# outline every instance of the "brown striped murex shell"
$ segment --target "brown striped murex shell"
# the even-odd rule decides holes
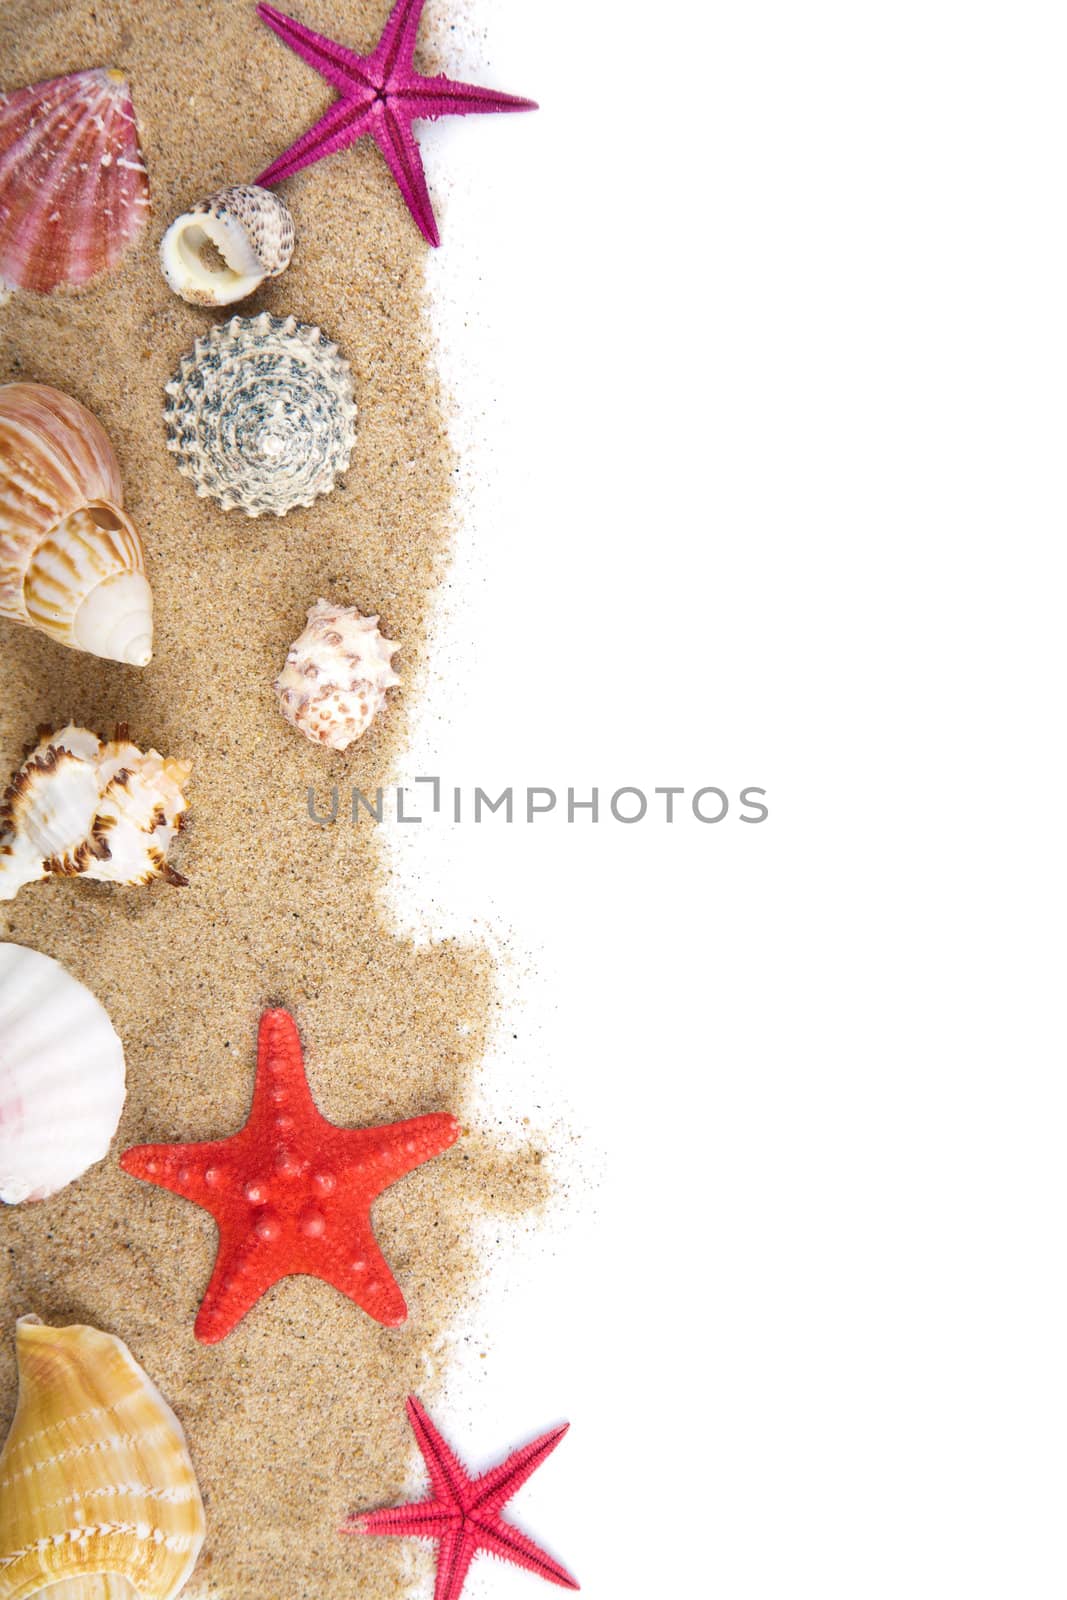
[[[57,733],[42,727],[38,742],[15,773],[0,803],[0,902],[13,898],[24,885],[43,879],[74,877],[128,886],[146,885],[159,877],[178,887],[187,881],[166,861],[168,849],[183,826],[188,803],[183,792],[192,770],[187,762],[164,758],[154,748],[144,752],[129,740],[125,727],[118,728],[112,741],[103,742],[89,729],[69,725]]]
[[[175,1600],[194,1569],[205,1535],[204,1509],[182,1426],[162,1395],[119,1338],[88,1326],[48,1327],[34,1317],[21,1317],[15,1331],[19,1386],[16,1412],[0,1460],[0,1600]]]
[[[114,661],[143,667],[151,660],[153,604],[139,531],[123,508],[123,489],[115,454],[101,425],[80,402],[44,384],[17,382],[0,386],[0,616],[29,626],[70,647]]]

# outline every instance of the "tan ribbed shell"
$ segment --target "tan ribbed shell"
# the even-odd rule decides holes
[[[46,1327],[34,1318],[21,1318],[15,1330],[20,1389],[15,1417],[0,1459],[0,1600],[27,1600],[47,1590],[48,1600],[118,1600],[174,1600],[191,1574],[204,1539],[205,1519],[198,1486],[180,1422],[120,1339],[86,1326]]]
[[[139,582],[115,593],[125,595],[126,614],[116,614],[113,658],[143,664],[151,655],[151,601],[144,573],[144,552],[138,531],[124,510],[119,469],[108,438],[95,418],[77,401],[48,386],[34,383],[0,384],[0,615],[36,628],[70,646],[108,653],[84,642],[75,634],[78,608],[100,586],[124,575],[139,574]],[[141,639],[147,629],[147,654],[122,653],[127,639]],[[147,616],[132,617],[128,595],[132,587],[134,608],[147,606]]]

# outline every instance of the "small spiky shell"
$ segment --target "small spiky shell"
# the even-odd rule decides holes
[[[0,808],[0,901],[10,899],[27,883],[43,878],[75,876],[126,885],[143,885],[160,876],[176,886],[186,882],[166,861],[167,849],[182,826],[187,804],[183,791],[191,770],[187,762],[164,759],[156,750],[141,751],[120,727],[112,743],[104,743],[88,730],[70,724],[58,733],[42,728],[40,740],[14,776]]]
[[[152,651],[152,595],[145,572],[143,548],[138,530],[123,508],[123,486],[112,447],[101,425],[80,402],[46,385],[34,383],[0,384],[0,616],[28,625],[70,647],[132,665],[147,665]]]
[[[15,1327],[19,1388],[16,1412],[0,1460],[0,1600],[28,1600],[41,1595],[76,1600],[174,1600],[193,1571],[206,1533],[203,1505],[181,1423],[121,1339],[88,1326],[47,1327],[34,1317],[21,1317]]]
[[[81,285],[115,264],[140,231],[149,212],[148,179],[139,147],[135,115],[128,85],[122,74],[112,69],[96,68],[29,85],[0,97],[0,290],[18,288],[45,294],[63,285]]]
[[[386,689],[401,682],[390,661],[399,645],[384,638],[378,628],[378,616],[364,616],[354,607],[341,607],[320,598],[308,611],[307,626],[289,649],[285,666],[274,685],[282,715],[311,741],[342,751],[363,734],[386,703]]]
[[[224,509],[239,507],[254,518],[268,511],[280,516],[297,506],[310,506],[318,496],[333,489],[337,476],[346,469],[355,440],[356,409],[349,365],[319,328],[263,313],[253,318],[235,317],[198,338],[166,389],[167,447],[175,454],[179,470],[193,481],[198,495],[214,497]]]
[[[278,276],[289,265],[296,237],[292,216],[282,201],[270,191],[252,184],[229,187],[202,201],[174,221],[164,235],[160,249],[161,266],[169,286],[188,303],[210,306],[228,305],[249,296],[268,277]]]
[[[122,1044],[99,1000],[61,965],[40,952],[11,943],[0,943],[0,1201],[11,1204],[47,1199],[106,1156],[125,1102],[125,1064]]]

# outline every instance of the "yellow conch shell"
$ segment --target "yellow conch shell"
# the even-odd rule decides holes
[[[45,1592],[48,1600],[174,1600],[191,1574],[204,1539],[205,1523],[200,1493],[180,1423],[121,1339],[86,1326],[47,1327],[34,1317],[21,1317],[15,1328],[20,1391],[14,1420],[0,1459],[0,1600],[28,1600]]]

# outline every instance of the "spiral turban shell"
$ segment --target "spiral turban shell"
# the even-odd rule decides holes
[[[310,506],[318,496],[330,491],[348,463],[355,440],[356,409],[349,365],[319,328],[263,313],[253,318],[235,317],[199,338],[166,388],[167,445],[176,457],[179,470],[193,481],[198,495],[214,497],[224,509],[239,507],[253,518],[267,512],[280,516],[297,506]]]

